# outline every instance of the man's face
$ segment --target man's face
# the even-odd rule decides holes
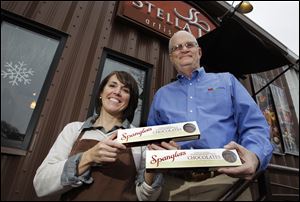
[[[175,67],[178,73],[181,73],[187,76],[191,76],[192,71],[199,67],[200,66],[201,50],[195,42],[195,38],[191,35],[187,33],[183,32],[179,33],[173,37],[171,44],[172,50],[170,54],[170,59],[173,64]]]

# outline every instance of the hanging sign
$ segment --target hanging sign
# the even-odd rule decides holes
[[[193,34],[196,38],[200,37],[216,28],[212,21],[201,12],[190,5],[184,2],[180,1],[120,1],[117,15],[133,22],[146,28],[156,32],[159,34],[169,38],[176,32],[180,30],[184,30],[188,31]]]

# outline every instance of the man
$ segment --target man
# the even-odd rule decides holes
[[[180,175],[178,171],[176,175],[171,172],[165,175],[165,184],[161,200],[216,200],[225,193],[235,181],[239,178],[250,180],[257,171],[265,169],[271,158],[273,150],[269,139],[269,127],[265,119],[257,105],[247,91],[234,76],[228,73],[206,73],[203,67],[200,67],[201,49],[198,45],[196,38],[188,32],[184,31],[179,31],[172,36],[169,42],[169,55],[172,63],[178,72],[177,81],[171,83],[159,89],[155,95],[152,103],[148,119],[148,125],[157,125],[188,121],[197,121],[201,134],[200,139],[178,143],[182,149],[198,149],[219,148],[236,149],[242,161],[242,166],[236,167],[218,168],[218,172],[212,173],[194,173],[188,174],[188,171],[180,172],[185,174]],[[243,200],[251,200],[251,194],[248,193],[247,198],[240,198]]]

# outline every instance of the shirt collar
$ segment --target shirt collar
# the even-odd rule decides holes
[[[192,72],[192,77],[193,78],[189,79],[185,76],[182,74],[177,74],[177,78],[180,82],[184,82],[186,80],[192,80],[196,78],[199,78],[206,73],[203,67],[200,67],[196,69]]]
[[[84,123],[80,129],[81,130],[89,130],[98,129],[102,130],[103,127],[94,127],[93,124],[94,124],[96,120],[99,116],[97,113],[96,115],[94,115],[88,118]],[[108,132],[121,128],[126,129],[126,128],[130,128],[130,122],[126,119],[125,119],[122,124],[121,126],[115,126],[109,131]]]

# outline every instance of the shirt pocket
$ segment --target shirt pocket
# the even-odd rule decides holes
[[[230,94],[226,88],[221,86],[215,86],[213,87],[200,87],[196,88],[197,108],[201,110],[202,111],[212,114],[216,114],[227,115],[231,113],[232,109],[231,95]]]

